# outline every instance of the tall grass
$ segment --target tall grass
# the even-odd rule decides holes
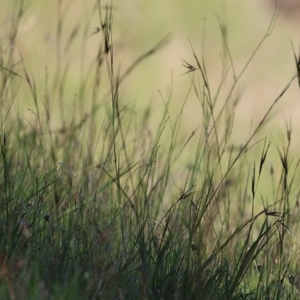
[[[56,33],[56,64],[46,71],[43,92],[38,85],[41,74],[32,74],[17,48],[18,28],[25,11],[24,1],[16,7],[7,39],[0,42],[2,46],[9,45],[1,55],[0,75],[1,130],[0,147],[1,174],[0,181],[0,299],[298,299],[297,261],[298,199],[297,170],[299,162],[290,152],[292,133],[291,125],[287,125],[285,146],[277,146],[268,135],[259,141],[256,134],[262,131],[270,113],[283,96],[295,78],[283,85],[272,105],[241,146],[233,144],[234,113],[239,98],[233,97],[237,84],[261,45],[271,33],[275,19],[271,20],[270,26],[240,73],[236,72],[227,41],[226,25],[221,25],[223,40],[223,68],[220,72],[220,83],[216,90],[212,90],[204,58],[199,56],[191,44],[192,62],[182,61],[191,80],[190,88],[176,119],[169,118],[169,108],[175,100],[171,92],[163,98],[165,109],[154,133],[147,125],[156,109],[151,105],[136,118],[133,106],[122,104],[120,94],[127,77],[141,62],[157,52],[167,41],[165,37],[123,71],[116,66],[113,39],[113,6],[102,6],[99,0],[95,4],[99,17],[99,29],[95,33],[101,36],[98,52],[90,66],[86,67],[84,42],[89,34],[88,26],[84,29],[81,56],[81,80],[74,93],[74,104],[70,115],[65,101],[67,80],[71,61],[68,57],[75,39],[79,37],[78,24],[65,35],[63,2],[58,0],[58,17]],[[183,136],[180,131],[185,104],[192,96],[199,101],[199,126],[189,136]],[[18,108],[18,101],[33,101],[32,118],[27,120]],[[276,150],[281,165],[275,164],[270,168],[269,152]],[[221,91],[227,78],[232,75],[232,85],[226,97]],[[53,106],[59,107],[59,117],[54,116]],[[272,186],[266,189],[268,196],[264,196],[263,185]]]

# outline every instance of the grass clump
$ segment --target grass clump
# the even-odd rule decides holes
[[[115,65],[113,37],[112,6],[103,7],[99,0],[95,5],[99,15],[99,50],[86,72],[82,71],[80,84],[73,91],[74,103],[70,114],[65,103],[68,75],[71,62],[66,57],[79,33],[78,25],[74,27],[64,42],[63,29],[63,12],[58,20],[55,70],[46,70],[43,92],[36,81],[39,74],[33,74],[26,66],[26,61],[16,49],[19,25],[25,12],[24,2],[19,1],[8,38],[0,43],[10,46],[1,57],[0,84],[1,119],[0,134],[0,299],[294,299],[298,298],[297,257],[294,234],[298,227],[296,215],[299,190],[296,184],[298,163],[290,152],[292,128],[287,126],[286,145],[275,147],[271,137],[257,138],[274,106],[279,102],[295,77],[287,84],[241,147],[233,144],[234,111],[239,99],[233,96],[238,82],[262,43],[271,33],[274,19],[261,42],[240,73],[236,73],[227,42],[226,25],[221,26],[224,45],[223,62],[220,83],[216,90],[212,90],[203,57],[199,57],[191,45],[194,62],[181,61],[191,77],[191,84],[186,98],[175,120],[168,115],[173,100],[171,90],[164,101],[165,109],[154,133],[148,125],[155,110],[151,104],[140,116],[135,116],[134,107],[121,103],[121,88],[129,74],[144,60],[159,50],[166,43],[165,38],[136,60],[122,73]],[[189,97],[195,97],[199,103],[199,126],[187,136],[180,131],[185,104]],[[18,101],[30,101],[34,104],[30,119],[25,119],[18,106]],[[233,81],[226,97],[221,92],[230,69]],[[280,162],[269,168],[267,162],[273,161],[274,147]],[[58,117],[54,117],[53,106],[59,111]]]

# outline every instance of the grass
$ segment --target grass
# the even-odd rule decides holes
[[[245,144],[235,146],[233,134],[235,109],[240,99],[235,93],[239,81],[261,46],[271,34],[275,19],[273,18],[263,38],[240,72],[236,70],[227,41],[226,24],[222,24],[223,47],[219,86],[212,89],[205,60],[190,43],[193,61],[181,60],[190,79],[190,87],[175,119],[170,113],[174,97],[171,86],[167,95],[160,94],[165,107],[153,131],[149,124],[153,114],[157,116],[154,103],[150,103],[144,111],[135,111],[134,104],[125,104],[122,100],[122,88],[126,83],[127,76],[152,55],[159,55],[159,51],[168,41],[164,38],[139,57],[125,71],[116,66],[113,40],[113,10],[97,1],[95,5],[99,18],[100,38],[98,50],[90,64],[86,67],[84,56],[86,49],[82,43],[80,81],[76,87],[68,86],[68,77],[72,62],[69,54],[79,33],[75,24],[68,37],[64,37],[64,15],[62,7],[58,6],[59,16],[56,31],[55,62],[44,72],[33,75],[17,46],[19,25],[26,11],[23,0],[15,7],[10,30],[2,45],[10,45],[1,55],[0,79],[1,122],[0,131],[0,299],[297,299],[299,286],[297,273],[298,247],[298,160],[291,152],[292,126],[287,122],[285,141],[281,146],[263,132],[270,115],[297,77],[291,75],[291,81],[282,85],[282,90],[249,135],[245,134]],[[199,106],[199,125],[188,135],[182,133],[184,108],[191,97],[197,99]],[[35,106],[26,114],[21,110],[21,103],[30,101]],[[72,89],[73,107],[65,102]],[[84,29],[84,42],[89,33]],[[225,82],[230,83],[230,88],[225,88]],[[274,163],[275,155],[279,163]]]

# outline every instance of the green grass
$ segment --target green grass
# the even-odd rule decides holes
[[[17,47],[19,25],[26,12],[23,0],[13,10],[9,34],[0,42],[1,46],[14,45],[3,50],[0,67],[0,101],[1,105],[0,152],[0,299],[295,299],[299,298],[297,273],[299,223],[297,217],[299,206],[298,168],[299,158],[291,152],[291,144],[294,137],[291,124],[287,123],[283,143],[279,144],[265,128],[274,109],[282,99],[296,77],[291,74],[291,81],[282,83],[281,91],[258,123],[254,124],[250,133],[244,132],[244,144],[236,144],[233,134],[236,105],[244,95],[236,93],[240,79],[272,32],[274,22],[273,18],[261,41],[240,70],[236,70],[227,41],[226,24],[221,26],[223,50],[219,84],[211,83],[202,47],[198,52],[190,42],[190,61],[182,57],[183,73],[191,81],[184,98],[176,99],[172,92],[172,82],[167,93],[158,94],[165,108],[157,113],[155,99],[138,111],[133,102],[122,99],[122,90],[126,88],[127,77],[152,55],[158,55],[169,39],[163,38],[125,68],[120,68],[116,61],[122,61],[121,53],[114,50],[114,10],[107,9],[98,1],[94,2],[99,26],[103,28],[98,34],[99,40],[97,51],[87,60],[89,25],[82,31],[76,30],[77,22],[65,32],[63,25],[65,16],[62,12],[57,24],[53,56],[47,69],[34,73]],[[188,134],[183,130],[185,107],[191,98],[197,102],[198,125]],[[80,56],[81,60],[73,62],[82,70],[79,75],[72,72],[72,51]],[[174,102],[181,103],[175,117],[172,113]]]

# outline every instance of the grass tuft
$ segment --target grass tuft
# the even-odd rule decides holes
[[[287,83],[242,145],[236,146],[233,134],[235,110],[242,95],[234,96],[238,83],[261,46],[270,35],[276,18],[272,19],[263,37],[240,72],[236,68],[229,48],[226,24],[220,23],[223,47],[219,86],[213,88],[204,56],[200,57],[190,40],[192,62],[180,57],[181,63],[187,70],[183,75],[190,78],[190,87],[176,117],[172,117],[170,110],[175,97],[170,89],[167,95],[160,94],[164,107],[155,132],[149,125],[153,117],[157,117],[153,102],[143,111],[135,111],[134,104],[126,104],[121,94],[129,75],[167,44],[169,37],[165,37],[131,63],[124,71],[117,65],[114,38],[114,5],[104,6],[97,0],[95,6],[99,19],[99,25],[91,35],[87,26],[81,31],[80,23],[68,28],[65,21],[71,7],[58,0],[55,45],[55,63],[37,75],[31,70],[25,56],[18,47],[18,30],[23,17],[30,9],[21,0],[15,8],[9,33],[0,45],[8,44],[7,51],[1,56],[0,73],[0,101],[1,105],[0,152],[0,299],[297,299],[299,287],[297,238],[295,234],[298,230],[299,190],[297,183],[298,162],[291,152],[292,125],[286,124],[286,143],[280,146],[269,136],[257,137],[263,131],[270,114],[296,78],[297,74]],[[189,134],[182,134],[184,107],[191,97],[198,99],[199,125]],[[81,35],[83,36],[81,48],[79,85],[69,87],[74,53]],[[99,38],[98,49],[89,65],[86,55],[85,40],[95,36]],[[19,106],[22,101],[34,105],[25,114]],[[225,82],[231,83],[226,95]]]

